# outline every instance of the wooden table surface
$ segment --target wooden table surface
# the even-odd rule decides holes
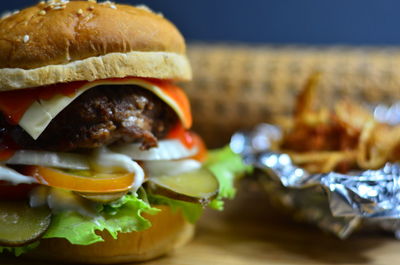
[[[145,265],[225,265],[286,264],[400,264],[400,241],[395,240],[390,234],[357,234],[344,241],[330,235],[326,234],[311,226],[295,223],[288,218],[271,210],[264,194],[254,185],[246,182],[235,200],[228,202],[225,212],[207,211],[199,223],[196,236],[190,244],[165,257],[145,263]],[[10,265],[25,264],[27,262],[1,259],[0,264]],[[42,263],[35,262],[30,264],[38,265]]]
[[[209,264],[249,265],[262,264],[400,264],[400,241],[395,240],[391,234],[363,233],[356,234],[346,240],[341,240],[329,234],[324,233],[312,226],[296,223],[285,216],[275,212],[269,207],[264,193],[255,186],[246,184],[233,202],[227,203],[226,211],[222,213],[209,210],[199,223],[197,236],[193,242],[174,254],[159,260],[147,263],[145,265],[178,264],[192,265]]]

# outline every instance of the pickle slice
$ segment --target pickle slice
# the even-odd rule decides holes
[[[217,195],[219,187],[218,181],[212,173],[206,169],[202,168],[197,170],[172,176],[165,176],[150,178],[149,183],[150,189],[153,193],[163,195],[175,199],[191,202],[205,203],[212,199]]]
[[[20,246],[28,244],[40,238],[46,231],[50,225],[51,217],[51,213],[49,209],[45,207],[31,208],[27,202],[23,201],[0,201],[0,246]]]
[[[128,193],[128,191],[124,191],[126,192],[107,193],[78,193],[78,194],[86,199],[96,202],[101,203],[109,203],[115,201],[119,199]]]

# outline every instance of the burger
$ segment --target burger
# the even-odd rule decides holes
[[[136,7],[109,2],[52,0],[4,16],[0,22],[0,251],[7,255],[13,254],[42,259],[84,263],[115,263],[146,260],[160,256],[186,243],[192,237],[195,223],[205,206],[222,209],[222,198],[234,196],[233,180],[247,170],[238,157],[227,148],[208,152],[201,138],[190,130],[192,119],[188,98],[177,82],[191,80],[191,69],[185,53],[185,42],[179,31],[166,19],[143,6]]]

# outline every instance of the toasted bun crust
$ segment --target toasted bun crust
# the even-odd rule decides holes
[[[47,239],[43,240],[38,248],[28,254],[30,258],[51,261],[97,264],[109,264],[130,262],[150,260],[163,255],[170,251],[187,243],[192,237],[194,233],[194,226],[186,221],[180,212],[173,212],[168,206],[158,206],[162,211],[156,215],[146,215],[145,217],[152,222],[152,227],[146,231],[127,233],[120,233],[117,240],[114,240],[108,233],[104,232],[99,233],[105,238],[105,242],[97,243],[87,246],[82,246],[72,245],[64,239]]]
[[[94,3],[87,1],[73,1],[63,4],[41,3],[0,20],[0,90],[6,90],[31,87],[80,80],[91,80],[114,77],[135,76],[187,80],[191,78],[191,70],[185,54],[186,50],[184,39],[175,26],[161,16],[145,9],[126,5],[120,5],[108,3]]]
[[[27,70],[16,68],[11,69],[7,68],[0,69],[0,91],[12,90],[26,88],[30,88],[47,85],[83,80],[91,81],[109,78],[120,78],[129,76],[142,77],[149,77],[163,79],[186,80],[191,79],[191,71],[189,63],[186,57],[178,54],[162,52],[132,52],[128,53],[113,53],[97,57],[93,57],[63,65],[51,65],[33,69]]]

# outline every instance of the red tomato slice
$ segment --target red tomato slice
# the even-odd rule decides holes
[[[124,191],[128,190],[132,185],[134,181],[134,173],[112,174],[99,174],[86,171],[91,176],[82,176],[47,167],[39,166],[29,166],[24,173],[37,179],[40,184],[58,188],[81,192],[85,192],[106,193]]]

